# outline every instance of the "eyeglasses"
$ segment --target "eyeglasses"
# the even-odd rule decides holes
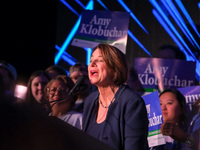
[[[68,94],[69,93],[69,89],[62,88],[58,88],[55,87],[51,88],[47,88],[47,91],[49,91],[49,94],[56,94],[54,93],[58,92],[62,94]]]

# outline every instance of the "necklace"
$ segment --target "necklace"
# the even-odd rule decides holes
[[[111,104],[111,102],[112,104],[115,98],[115,94],[111,101],[109,105],[108,106],[104,106],[101,101],[99,96],[99,100],[100,104],[103,108],[109,108],[109,107]]]

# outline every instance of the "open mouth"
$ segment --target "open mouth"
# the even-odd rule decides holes
[[[97,75],[97,71],[91,70],[90,73],[91,76],[95,75],[96,73]]]

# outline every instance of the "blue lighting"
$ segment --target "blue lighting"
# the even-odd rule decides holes
[[[87,10],[93,10],[94,8],[94,4],[93,0],[90,0],[85,8]]]
[[[65,41],[62,46],[60,50],[56,56],[55,59],[55,64],[57,64],[61,57],[61,56],[66,49],[70,43],[70,42],[74,36],[79,26],[81,19],[81,17],[79,17],[79,18],[75,24],[75,25],[72,29],[70,33]]]
[[[184,49],[182,45],[177,39],[176,37],[166,24],[162,18],[154,8],[152,11],[153,14],[162,26],[165,30],[170,36],[181,50],[183,50]],[[183,52],[185,53],[187,60],[189,58],[187,53],[184,51]]]
[[[180,28],[188,39],[192,44],[194,47],[194,44],[189,36],[186,32],[185,30],[187,30],[189,32],[187,28],[183,22],[181,17],[179,13],[177,12],[176,8],[174,8],[173,4],[168,4],[171,6],[168,6],[165,0],[162,0],[162,2],[167,9],[168,11],[175,21]],[[183,24],[184,28],[182,26]],[[172,12],[173,11],[175,12]]]
[[[98,3],[108,11],[108,9],[103,3],[101,0],[97,0]]]
[[[190,16],[184,6],[181,2],[180,0],[175,0],[175,1],[179,7],[182,11],[183,13],[186,17],[186,18],[196,33],[200,38],[200,35],[198,31],[197,30],[196,26],[192,20]],[[200,3],[198,3],[199,7],[200,9]]]
[[[189,52],[192,57],[196,59],[196,58],[193,53],[192,53],[190,49],[181,36],[170,21],[162,10],[156,2],[157,1],[151,0],[149,0],[152,4],[158,11],[164,19],[167,24],[175,34],[178,38],[183,44]]]
[[[152,56],[148,50],[142,45],[138,39],[134,36],[130,30],[127,31],[129,35],[142,49],[150,56]],[[107,7],[101,2],[103,1],[97,0],[107,11],[109,11]],[[130,10],[122,1],[118,1],[123,4],[124,4],[124,8],[125,7],[127,12],[130,12]]]
[[[76,61],[71,55],[66,52],[64,52],[61,57],[71,65],[73,65],[77,62]],[[59,48],[56,44],[55,48],[59,51],[60,51],[60,46]]]
[[[75,14],[79,16],[78,20],[77,21],[72,29],[70,33],[67,37],[65,41],[61,47],[60,50],[55,57],[55,61],[54,59],[55,64],[58,64],[59,61],[62,56],[62,55],[65,51],[70,43],[75,34],[78,29],[81,19],[81,14],[80,16],[77,12],[76,14],[76,11],[73,11]],[[93,0],[90,0],[85,8],[87,10],[92,10],[93,8]],[[63,3],[69,8],[71,9],[69,10],[73,10],[73,9],[68,3],[64,3],[66,2],[62,0]],[[78,3],[82,6],[83,6],[81,2],[80,4],[80,1],[75,1]],[[65,60],[70,64],[69,60],[65,58]]]
[[[85,6],[78,0],[74,0],[84,9],[85,9]]]
[[[64,55],[62,55],[62,59],[69,63],[71,65],[75,65],[77,63],[75,62],[71,59]]]
[[[126,11],[130,13],[130,15],[138,24],[148,35],[148,32],[140,22],[132,12],[126,5],[122,0],[117,0]]]
[[[85,50],[87,54],[86,63],[88,66],[90,63],[91,56],[92,52],[92,49],[90,48],[84,48],[84,50]]]
[[[189,54],[188,56],[188,54],[185,50],[181,43],[178,41],[176,37],[169,28],[166,24],[162,18],[157,12],[154,8],[152,11],[152,12],[162,26],[171,37],[178,46],[180,49],[181,50],[184,52],[188,61],[196,61],[196,71],[195,69],[196,73],[196,80],[197,78],[200,82],[199,75],[199,71],[200,65],[198,60],[195,59],[197,58],[193,56],[192,58]]]
[[[152,9],[152,13],[158,21],[162,26],[167,33],[172,39],[180,49],[185,54],[188,61],[196,61],[196,75],[200,74],[199,70],[200,68],[200,62],[193,53],[190,48],[185,41],[182,36],[186,37],[188,42],[192,44],[195,49],[197,48],[200,49],[200,46],[198,42],[194,37],[197,35],[200,38],[200,34],[197,28],[186,9],[181,0],[174,0],[176,1],[168,0],[149,0],[153,7]],[[78,18],[73,28],[66,34],[66,38],[64,42],[60,45],[54,45],[57,50],[54,61],[56,65],[62,59],[72,66],[78,61],[74,57],[67,53],[68,47],[76,32],[79,26],[81,19],[81,14],[78,13],[75,7],[70,6],[69,0],[59,0],[68,9],[72,11]],[[87,5],[83,4],[81,0],[75,0],[74,3],[80,5],[83,10],[94,10],[94,1],[100,4],[104,10],[109,11],[108,7],[104,4],[104,0],[87,0]],[[119,3],[123,9],[129,13],[131,18],[139,25],[141,29],[150,36],[148,32],[145,28],[143,24],[137,18],[129,8],[123,0],[116,0],[115,3]],[[127,33],[132,40],[140,47],[151,57],[152,57],[151,53],[146,49],[142,42],[138,40],[136,36],[128,29]],[[89,65],[91,56],[92,50],[91,48],[83,48],[86,53],[86,64]],[[200,10],[200,2],[197,2],[198,5],[193,7],[198,7]],[[191,29],[185,24],[188,23]],[[193,29],[195,36],[192,35]],[[199,75],[197,79],[200,80]],[[167,13],[166,15],[165,10]]]
[[[149,52],[140,42],[131,32],[132,31],[128,30],[128,33],[131,38],[145,51],[149,56],[152,56]]]
[[[181,25],[178,26],[182,29],[183,32],[184,30],[185,29],[187,33],[184,32],[186,36],[187,37],[188,37],[188,38],[193,45],[193,43],[194,42],[196,46],[200,49],[200,48],[193,36],[189,30],[184,22],[184,20],[181,16],[176,8],[173,4],[172,2],[168,1],[167,2],[169,6],[170,7],[178,19],[181,24]],[[190,36],[193,41],[193,42],[191,41],[189,37],[187,36],[189,35]],[[165,4],[165,1],[163,0],[161,1]],[[183,25],[184,29],[182,27]],[[166,5],[164,6],[166,6],[169,7]],[[178,24],[178,21],[177,22]]]
[[[64,0],[60,0],[64,5],[68,7],[71,11],[77,15],[79,15],[68,3]]]

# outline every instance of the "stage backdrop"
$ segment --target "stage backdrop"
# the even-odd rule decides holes
[[[55,63],[58,64],[63,65],[67,68],[71,65],[78,61],[89,63],[88,59],[91,53],[91,49],[84,48],[73,46],[71,44],[80,23],[81,16],[84,10],[93,10],[116,11],[127,11],[130,15],[128,32],[128,37],[126,49],[126,54],[131,66],[133,66],[134,58],[139,57],[148,57],[146,58],[156,57],[158,52],[158,48],[162,45],[169,44],[179,47],[187,55],[187,60],[196,61],[199,65],[200,39],[199,29],[200,21],[200,16],[199,1],[197,0],[187,1],[189,0],[175,1],[145,0],[103,0],[99,1],[85,0],[79,1],[63,0],[58,2],[58,7],[57,30],[55,51],[56,51],[55,59]],[[199,69],[197,69],[195,73],[199,74]],[[120,23],[124,25],[124,22]],[[197,64],[196,67],[200,67]]]

